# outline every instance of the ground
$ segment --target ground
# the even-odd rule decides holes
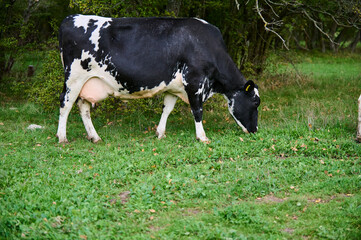
[[[41,106],[25,101],[15,101],[10,97],[1,95],[0,122],[0,238],[63,239],[242,239],[250,238],[259,239],[361,239],[361,159],[361,145],[356,143],[357,101],[361,89],[360,56],[343,54],[335,55],[302,54],[294,59],[298,74],[292,65],[276,56],[270,59],[267,76],[258,81],[262,102],[260,108],[259,133],[246,135],[236,126],[220,97],[205,105],[204,126],[211,142],[207,144],[196,141],[194,123],[189,110],[171,114],[167,126],[167,137],[158,141],[155,131],[160,115],[143,112],[124,113],[120,112],[96,117],[93,124],[104,141],[95,145],[86,139],[85,130],[78,114],[71,113],[68,124],[68,134],[69,144],[58,144],[55,136],[57,125],[58,111],[49,113],[43,111]],[[43,129],[27,130],[30,124],[42,125]]]

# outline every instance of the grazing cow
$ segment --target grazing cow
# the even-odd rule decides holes
[[[358,100],[358,120],[357,135],[356,140],[361,143],[361,94]]]
[[[190,105],[195,122],[197,140],[208,142],[202,123],[203,103],[215,93],[223,94],[228,101],[229,111],[239,126],[247,133],[257,132],[258,108],[260,101],[258,90],[254,83],[245,79],[227,53],[226,48],[219,29],[203,20],[194,18],[186,19],[160,18],[108,18],[95,16],[73,15],[64,19],[60,27],[60,47],[65,76],[64,88],[60,96],[60,114],[57,135],[60,142],[67,142],[66,135],[66,126],[68,115],[75,101],[79,105],[80,113],[89,139],[95,142],[101,140],[93,126],[90,116],[90,106],[104,99],[110,95],[124,99],[147,98],[165,92],[163,113],[156,131],[159,138],[165,137],[166,121],[175,104],[178,97]]]

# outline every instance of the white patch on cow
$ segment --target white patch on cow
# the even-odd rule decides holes
[[[195,122],[196,132],[196,138],[203,142],[209,142],[209,140],[206,136],[203,126],[202,122]]]
[[[197,18],[193,18],[205,24],[210,24],[208,22],[202,19]]]
[[[205,93],[205,87],[207,84],[208,90],[210,88],[209,83],[209,79],[207,78],[206,77],[200,86],[198,90],[195,94],[198,95],[202,94],[202,101],[204,102],[214,94],[211,88],[209,94]]]
[[[100,32],[101,28],[105,28],[109,26],[112,19],[110,18],[101,17],[92,15],[78,15],[74,17],[74,26],[78,28],[82,27],[85,31],[86,34],[88,27],[88,25],[90,20],[95,20],[94,24],[96,27],[92,33],[90,39],[91,43],[95,45],[94,49],[96,52],[99,48],[98,45],[99,44]]]
[[[254,88],[255,94],[256,96],[260,97],[259,92],[257,88]]]
[[[62,66],[64,66],[63,56],[63,52],[61,50],[60,54],[61,58]]]
[[[358,122],[357,135],[357,139],[360,143],[361,141],[361,94],[358,100]]]
[[[232,100],[229,100],[224,94],[224,96],[228,102],[228,105],[229,111],[232,116],[236,122],[242,129],[245,133],[249,133],[247,129],[244,126],[234,115],[234,100],[230,101]]]
[[[100,36],[100,32],[101,28],[106,28],[111,25],[109,23],[111,20],[111,18],[106,18],[98,17],[96,18],[97,22],[95,24],[97,27],[92,33],[90,40],[95,46],[94,50],[96,51],[100,48],[98,47]]]
[[[188,71],[188,66],[184,64],[182,70],[178,69],[180,70],[176,70],[178,71],[174,74],[173,75],[177,74],[181,74],[182,82],[184,86],[187,86],[188,84],[186,81],[186,75]],[[177,69],[179,64],[180,63],[177,63]]]
[[[174,76],[170,83],[167,87],[168,90],[167,91],[177,96],[183,100],[185,102],[189,104],[188,96],[186,92],[184,87],[187,86],[188,83],[187,82],[186,84],[184,71],[186,71],[186,67],[182,67],[184,68],[181,70],[178,69],[176,73],[172,75]]]
[[[162,115],[159,123],[157,129],[157,134],[159,139],[163,138],[165,137],[165,133],[167,120],[168,117],[171,112],[172,111],[177,100],[177,96],[175,96],[171,94],[166,94],[164,98],[164,106]]]
[[[91,16],[88,16],[78,15],[74,17],[74,26],[78,28],[84,28],[85,33],[87,32],[88,24]]]

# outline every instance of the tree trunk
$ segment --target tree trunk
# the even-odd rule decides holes
[[[361,30],[358,30],[355,35],[355,37],[353,41],[352,42],[349,47],[352,53],[356,50],[357,43],[358,44],[361,40]]]
[[[334,22],[331,28],[330,35],[333,41],[334,41],[335,36],[334,36],[336,32],[337,28],[337,24],[338,23]],[[334,43],[335,42],[330,41],[330,49],[334,51],[332,52],[336,52],[336,47]]]
[[[176,0],[168,0],[168,4],[167,5],[166,10],[171,13],[172,11],[177,18],[179,15],[182,1]]]
[[[1,82],[3,74],[4,74],[6,66],[5,53],[4,49],[5,50],[3,47],[0,47],[0,82]]]

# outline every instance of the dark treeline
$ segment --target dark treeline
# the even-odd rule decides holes
[[[73,13],[94,14],[113,17],[136,17],[159,16],[184,17],[196,17],[204,19],[218,27],[222,33],[230,54],[238,66],[247,74],[257,74],[262,72],[268,49],[285,49],[296,48],[306,50],[335,51],[343,50],[356,51],[361,37],[361,0],[281,0],[277,1],[265,0],[128,0],[10,0],[1,0],[0,5],[0,78],[4,73],[9,72],[20,51],[44,47],[44,43],[57,36],[57,30],[63,18],[68,15]]]

